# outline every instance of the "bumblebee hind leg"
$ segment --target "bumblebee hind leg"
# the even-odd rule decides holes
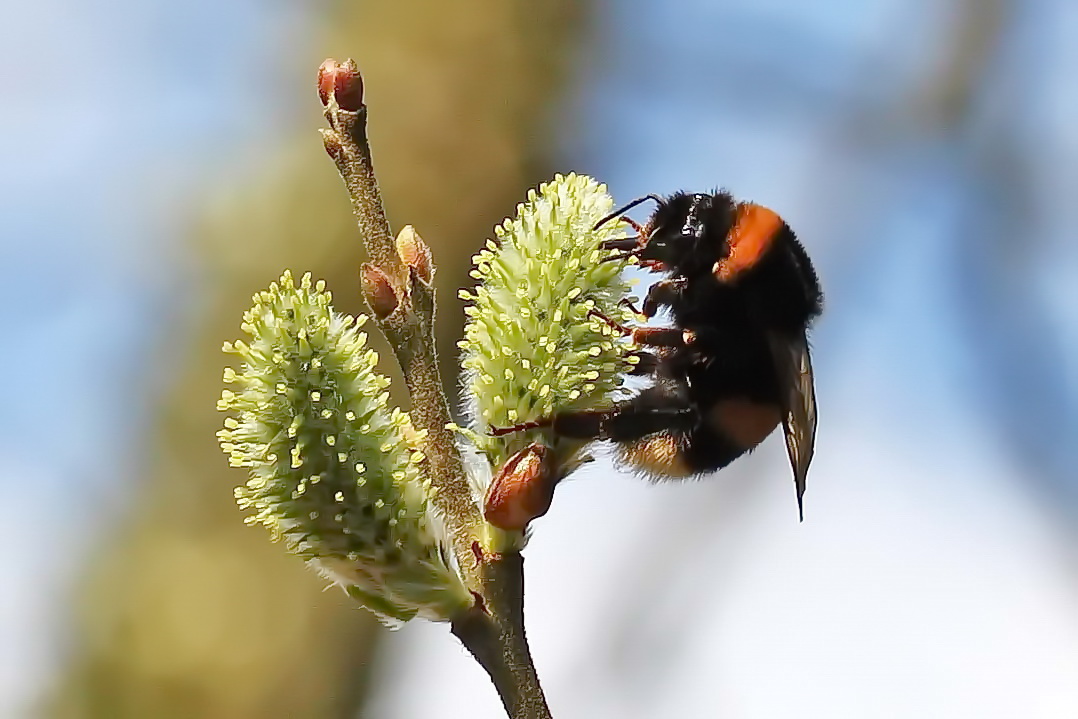
[[[639,360],[628,374],[632,376],[650,376],[655,374],[660,368],[662,361],[662,357],[659,353],[640,350],[631,353],[631,356],[635,357]]]
[[[687,386],[677,382],[664,382],[647,388],[632,398],[616,403],[608,409],[557,412],[549,423],[555,434],[574,439],[607,439],[619,442],[634,440],[670,429],[683,432],[689,430],[699,422],[699,411],[689,399]]]
[[[687,386],[682,382],[664,381],[647,388],[637,395],[604,409],[562,411],[545,418],[502,428],[490,428],[492,436],[502,436],[513,432],[544,428],[549,428],[557,435],[572,439],[589,440],[609,439],[618,442],[632,441],[668,430],[685,434],[700,423],[700,413],[695,404],[690,401]]]

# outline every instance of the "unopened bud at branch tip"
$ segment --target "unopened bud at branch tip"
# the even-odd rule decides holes
[[[320,101],[325,107],[330,104],[331,99],[335,99],[340,110],[357,111],[363,107],[363,80],[355,62],[350,58],[343,63],[331,58],[324,61],[319,68],[317,78],[317,88]]]

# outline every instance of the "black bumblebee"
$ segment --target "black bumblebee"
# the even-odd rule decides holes
[[[667,276],[650,288],[641,311],[648,318],[667,307],[674,323],[669,327],[625,327],[602,317],[644,348],[635,373],[650,376],[651,384],[634,396],[603,410],[561,412],[543,420],[494,430],[495,434],[545,427],[562,436],[580,439],[609,439],[619,444],[622,461],[656,478],[692,476],[720,469],[761,443],[781,423],[784,429],[801,512],[807,472],[813,453],[817,420],[814,383],[806,330],[822,311],[822,294],[814,267],[790,228],[776,213],[760,205],[736,202],[729,193],[691,194],[680,192],[665,198],[650,194],[628,204],[598,223],[621,220],[636,228],[638,237],[608,242],[605,249],[621,251],[614,258],[635,257],[644,266]],[[623,214],[649,199],[658,206],[643,227]]]

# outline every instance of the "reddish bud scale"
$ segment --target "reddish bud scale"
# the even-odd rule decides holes
[[[487,492],[484,505],[484,517],[493,525],[507,531],[523,531],[530,521],[547,513],[550,507],[556,482],[556,475],[551,466],[551,456],[547,447],[538,443],[533,443],[510,458],[495,476]]]
[[[318,93],[321,103],[325,106],[329,104],[331,98],[335,99],[339,108],[348,111],[357,111],[363,107],[363,80],[354,61],[350,59],[343,64],[333,59],[326,59],[319,68],[317,82]]]
[[[335,60],[331,59],[326,59],[320,66],[318,70],[317,81],[317,86],[319,98],[323,106],[328,105],[330,97],[333,91],[334,83],[333,76],[339,66]]]
[[[378,319],[383,319],[392,313],[397,307],[399,303],[396,293],[385,273],[376,266],[365,262],[361,270],[361,284],[364,297],[374,316]]]

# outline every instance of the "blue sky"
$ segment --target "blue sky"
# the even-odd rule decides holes
[[[1078,10],[1063,0],[1026,3],[1015,16],[972,125],[956,138],[909,131],[907,90],[931,67],[949,28],[947,7],[927,2],[683,2],[605,4],[598,40],[563,120],[581,131],[564,141],[561,169],[593,173],[619,197],[719,185],[781,209],[816,257],[830,304],[815,336],[823,427],[804,525],[797,526],[779,444],[772,443],[718,481],[683,487],[649,487],[602,469],[566,486],[529,548],[529,616],[550,693],[565,702],[565,715],[710,716],[709,701],[738,716],[815,716],[957,716],[1072,716],[1078,712],[1078,630],[1072,612],[1078,588],[1058,542],[1071,541],[1039,500],[1050,487],[1067,512],[1077,507],[1059,469],[1073,466],[1074,446],[1059,443],[1078,427],[1078,295],[1074,284],[1078,95],[1070,87],[1078,61]],[[66,0],[19,5],[15,22],[0,23],[4,134],[0,135],[0,265],[8,270],[0,299],[10,312],[0,367],[8,379],[0,422],[0,480],[17,536],[35,536],[35,551],[9,550],[0,559],[0,715],[31,697],[49,665],[58,609],[89,532],[117,511],[138,464],[139,429],[150,407],[153,373],[168,365],[155,351],[164,333],[183,331],[191,279],[179,247],[185,208],[216,158],[251,152],[229,97],[264,106],[269,139],[293,118],[284,87],[310,69],[285,67],[279,47],[308,43],[313,20],[285,3],[116,3],[90,9]],[[996,131],[1012,139],[1027,177],[1034,217],[1015,254],[1038,247],[1030,266],[1018,266],[1059,355],[1026,365],[995,361],[994,344],[971,341],[962,298],[964,264],[953,240],[969,228],[971,207],[991,219],[993,196],[979,185],[978,150]],[[679,574],[657,589],[630,571],[625,596],[614,588],[626,576],[579,562],[579,531],[599,503],[611,516],[587,538],[598,553],[615,556],[653,531],[675,543],[685,540],[671,517],[713,504],[726,525],[692,538],[697,573]],[[379,717],[424,715],[458,691],[493,697],[439,626],[407,627],[394,661],[445,664],[424,698],[388,687]],[[641,619],[639,644],[597,620],[641,591],[654,591],[659,614]],[[628,642],[619,678],[579,666],[568,626],[591,638],[590,648]],[[886,140],[851,137],[850,112],[855,104],[897,124]],[[1012,451],[1000,410],[1054,441]],[[1030,385],[1013,409],[996,401],[997,364]],[[657,687],[665,702],[627,690],[634,670]],[[717,699],[695,673],[712,660],[722,681]],[[645,654],[648,648],[683,658],[663,675]],[[745,516],[723,514],[723,498],[737,493]],[[274,87],[253,86],[248,68],[261,66]],[[1003,326],[1001,340],[1025,341],[1022,326]],[[577,586],[572,618],[559,586]],[[694,629],[670,641],[663,624]],[[1027,462],[1029,447],[1046,460],[1043,466]],[[890,714],[872,703],[888,696]]]

